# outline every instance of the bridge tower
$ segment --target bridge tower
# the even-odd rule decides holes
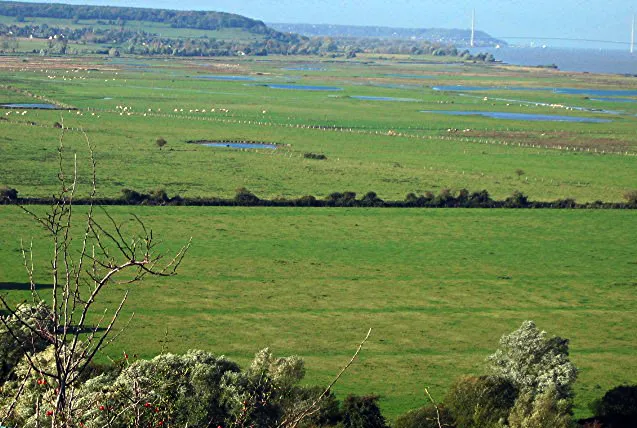
[[[473,9],[472,14],[472,18],[471,35],[470,46],[473,47],[475,46],[475,9]]]

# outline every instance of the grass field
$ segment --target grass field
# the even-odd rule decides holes
[[[101,190],[105,196],[117,196],[123,187],[145,190],[160,187],[183,196],[231,196],[236,188],[244,186],[263,197],[298,197],[309,193],[321,197],[335,191],[376,192],[384,199],[402,199],[407,193],[448,188],[488,189],[495,197],[504,198],[517,189],[540,201],[571,197],[579,201],[618,201],[635,183],[637,103],[622,103],[622,112],[577,111],[494,100],[501,97],[587,108],[609,107],[578,95],[565,95],[544,91],[471,93],[466,95],[433,91],[430,86],[444,83],[481,85],[582,86],[583,78],[547,72],[511,72],[508,68],[461,67],[462,72],[446,74],[438,63],[431,66],[436,77],[425,82],[387,75],[427,73],[427,66],[407,66],[389,61],[373,67],[360,62],[317,63],[329,71],[286,71],[285,67],[299,63],[287,61],[174,61],[139,58],[90,63],[59,60],[32,59],[11,64],[2,72],[5,83],[81,109],[73,112],[32,111],[0,122],[2,155],[11,161],[0,164],[0,173],[5,185],[16,187],[24,196],[44,196],[54,191],[55,163],[47,162],[56,148],[59,132],[51,126],[62,118],[66,126],[85,129],[96,148],[102,170]],[[422,110],[484,110],[548,114],[611,119],[611,123],[528,122],[491,119],[476,116],[452,117],[420,112]],[[185,141],[203,139],[246,139],[283,144],[277,152],[221,150],[189,145]],[[289,83],[336,86],[344,90],[331,92],[311,92],[271,89],[264,84]],[[628,79],[607,76],[591,78],[595,87],[628,89]],[[194,78],[214,74],[248,76],[255,81],[219,81]],[[360,100],[351,96],[409,97],[417,102],[384,102]],[[66,143],[73,150],[84,144],[83,136],[71,131]],[[325,153],[328,161],[304,160],[304,152]],[[153,142],[162,135],[170,144],[160,152]],[[14,92],[0,95],[12,101]],[[514,173],[518,168],[525,172],[520,178]],[[102,71],[87,71],[90,66]]]
[[[173,251],[193,235],[193,246],[177,278],[142,283],[133,287],[123,320],[135,311],[131,326],[106,353],[115,358],[123,351],[149,358],[161,351],[181,352],[195,347],[229,355],[245,364],[258,349],[269,346],[279,355],[297,354],[306,359],[309,383],[327,383],[343,364],[370,327],[374,332],[359,361],[337,387],[337,393],[379,393],[389,418],[424,403],[423,387],[428,386],[440,399],[453,379],[463,374],[484,372],[484,359],[497,348],[500,335],[516,329],[523,320],[534,319],[540,328],[571,339],[571,358],[581,370],[576,387],[577,415],[588,415],[586,404],[614,385],[636,381],[635,330],[637,254],[634,237],[626,232],[637,227],[635,215],[627,211],[311,209],[145,208],[122,207],[108,209],[122,221],[132,212],[142,217],[165,243],[163,251]],[[42,234],[19,208],[1,207],[0,286],[16,300],[28,297],[18,290],[26,281],[21,262],[19,238],[34,239],[39,282],[51,283],[45,274],[47,253]],[[102,303],[113,310],[122,288],[109,290]]]
[[[159,188],[188,197],[232,196],[238,187],[246,187],[262,198],[324,196],[336,191],[375,192],[383,199],[403,199],[408,192],[486,189],[498,199],[520,190],[534,200],[621,201],[624,193],[637,187],[637,103],[595,101],[592,96],[560,94],[549,90],[501,90],[465,93],[433,91],[433,85],[453,85],[636,90],[635,78],[444,62],[439,58],[421,58],[364,56],[352,61],[302,58],[203,59],[70,57],[46,58],[5,56],[0,64],[0,102],[55,102],[78,110],[0,109],[0,186],[16,187],[22,196],[48,196],[57,190],[58,121],[69,128],[63,140],[68,154],[77,152],[81,185],[89,183],[85,132],[96,150],[99,196],[117,197],[124,187],[142,191]],[[390,418],[425,402],[423,387],[428,386],[437,398],[442,398],[449,383],[462,374],[483,372],[485,358],[497,348],[499,338],[530,318],[547,331],[571,339],[572,359],[581,370],[576,389],[577,416],[588,416],[587,403],[618,383],[636,383],[635,338],[637,247],[633,234],[637,221],[634,211],[321,209],[114,207],[109,210],[121,220],[135,213],[152,226],[170,252],[193,235],[193,246],[177,279],[145,282],[132,290],[125,315],[136,314],[130,328],[101,358],[127,353],[150,357],[164,350],[175,352],[201,348],[228,355],[244,363],[260,348],[270,346],[280,355],[299,354],[307,361],[309,383],[327,383],[347,359],[370,327],[375,330],[359,361],[339,384],[337,393],[381,393],[383,409]],[[42,233],[17,207],[0,207],[0,287],[16,302],[26,298],[19,240],[33,238],[40,282],[46,286],[47,247]],[[429,114],[422,110],[493,111],[610,119],[610,123],[526,122]],[[275,151],[216,149],[185,143],[200,139],[265,141],[281,145]],[[269,88],[269,84],[329,85],[343,90],[310,92]],[[359,100],[355,96],[413,98],[411,102]],[[122,290],[112,289],[105,296],[104,305],[112,309]],[[254,80],[224,81],[196,78],[213,75],[246,77]],[[303,159],[305,152],[326,154],[327,160]],[[161,151],[154,142],[160,136],[169,142]]]

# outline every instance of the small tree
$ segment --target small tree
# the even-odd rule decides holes
[[[523,393],[539,394],[554,388],[558,398],[572,397],[572,386],[577,376],[577,368],[569,361],[568,340],[557,336],[553,337],[548,337],[546,332],[538,329],[533,321],[524,321],[520,328],[500,339],[500,348],[493,355],[488,358],[493,374],[508,380]]]
[[[453,416],[457,426],[469,428],[474,427],[491,427],[502,426],[506,423],[509,413],[515,402],[517,395],[517,390],[511,382],[502,378],[491,376],[472,376],[459,379],[451,387],[445,399],[445,404]]]
[[[18,196],[18,192],[16,189],[12,188],[4,187],[0,187],[0,202],[4,200],[7,201],[13,201],[17,200]]]
[[[517,399],[509,417],[509,428],[570,428],[573,426],[572,415],[572,402],[568,399],[560,398],[556,388],[552,387],[544,392],[536,396],[530,391],[523,394]]]
[[[359,396],[349,395],[344,401],[342,406],[343,418],[343,427],[348,428],[388,428],[388,427],[377,403],[379,396],[372,395],[368,396]]]
[[[160,149],[161,150],[167,143],[167,141],[162,137],[160,137],[156,139],[156,144]]]
[[[526,174],[525,173],[525,171],[521,169],[516,169],[515,172],[518,177],[518,179],[520,179],[522,175]]]
[[[628,204],[633,206],[637,206],[637,190],[631,190],[624,193],[624,198]]]
[[[608,390],[602,398],[597,400],[591,404],[591,409],[596,417],[601,417],[605,422],[609,422],[613,426],[637,426],[637,385],[623,385]]]

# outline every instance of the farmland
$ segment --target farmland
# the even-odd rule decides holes
[[[230,197],[243,186],[263,198],[314,196],[321,198],[337,191],[375,192],[384,199],[403,199],[408,192],[484,190],[501,199],[518,190],[535,200],[619,201],[637,184],[637,102],[597,101],[587,90],[637,90],[635,78],[562,73],[548,70],[444,62],[434,57],[420,58],[363,56],[349,61],[285,57],[176,60],[138,57],[106,58],[93,56],[82,58],[3,57],[0,67],[0,103],[51,102],[65,107],[59,110],[4,109],[0,123],[0,185],[18,189],[21,196],[47,197],[57,190],[58,122],[65,126],[64,149],[78,154],[81,185],[89,182],[85,133],[96,150],[99,196],[117,198],[124,188],[146,191],[159,188],[186,197]],[[150,280],[134,287],[123,315],[137,314],[126,331],[100,358],[116,357],[124,351],[145,357],[199,347],[247,362],[258,349],[269,345],[278,355],[297,354],[306,359],[309,383],[326,383],[346,360],[370,326],[375,330],[359,361],[337,387],[336,393],[380,393],[383,409],[390,418],[422,404],[424,385],[440,397],[458,375],[482,372],[485,358],[497,347],[498,338],[529,318],[551,333],[571,339],[571,357],[581,371],[576,387],[576,415],[587,416],[587,403],[612,386],[635,381],[634,297],[637,251],[631,231],[637,223],[634,211],[504,210],[449,210],[147,207],[113,207],[108,210],[120,220],[138,214],[161,237],[165,251],[173,250],[192,236],[194,245],[175,280]],[[48,248],[42,231],[15,206],[0,206],[0,284],[15,302],[26,298],[19,239],[33,239],[39,280],[46,288]],[[605,120],[601,123],[526,121],[423,113],[436,110],[481,111],[552,115]],[[238,150],[189,144],[190,140],[255,141],[278,144],[276,150]],[[327,91],[276,89],[267,85],[303,85],[339,88]],[[483,91],[437,91],[433,86],[483,86]],[[122,293],[109,289],[102,304],[110,308]],[[585,92],[567,93],[530,88],[576,88]],[[397,101],[362,100],[358,97],[396,97]],[[305,158],[304,153],[325,154],[325,160]],[[155,143],[160,136],[168,142],[161,150]],[[635,100],[635,95],[619,94],[620,99]]]

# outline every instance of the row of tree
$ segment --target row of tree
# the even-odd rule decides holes
[[[382,199],[374,192],[368,192],[358,199],[356,192],[334,192],[322,199],[309,195],[296,198],[286,198],[262,199],[246,188],[239,188],[233,198],[185,198],[178,195],[170,197],[164,189],[157,189],[146,192],[141,192],[131,189],[122,189],[121,197],[112,199],[101,198],[97,201],[103,205],[176,205],[199,206],[265,206],[288,207],[361,207],[406,208],[527,208],[544,209],[548,208],[563,209],[637,209],[637,191],[630,191],[625,194],[625,202],[606,202],[598,201],[578,204],[574,199],[560,199],[553,201],[531,201],[523,193],[516,191],[510,196],[502,200],[494,200],[487,190],[471,192],[464,188],[454,193],[449,189],[441,189],[438,194],[427,192],[421,195],[410,193],[401,201],[387,201]],[[49,198],[20,198],[15,188],[0,188],[0,204],[49,204],[53,201]],[[76,198],[75,204],[86,204],[92,201]]]

